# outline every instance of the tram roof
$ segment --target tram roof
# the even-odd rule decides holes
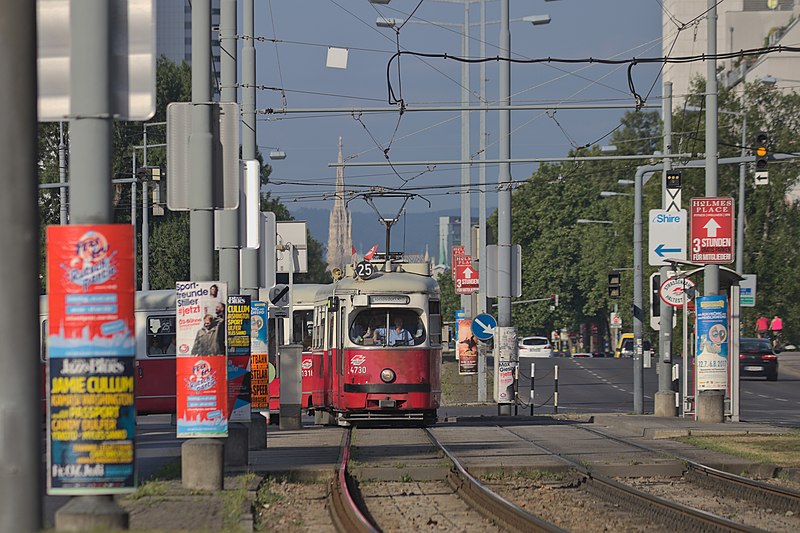
[[[374,293],[384,292],[417,293],[439,293],[439,287],[437,282],[433,277],[406,272],[392,272],[388,273],[379,271],[367,280],[348,277],[341,279],[335,286],[335,292]]]

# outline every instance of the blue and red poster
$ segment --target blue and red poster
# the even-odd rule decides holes
[[[697,387],[698,391],[709,390],[727,390],[728,354],[728,303],[727,296],[714,295],[697,298],[696,303],[696,343],[696,365]]]
[[[49,314],[47,363],[48,435],[48,494],[109,494],[130,492],[135,489],[134,451],[135,447],[134,368],[135,345],[133,228],[128,224],[51,226],[47,227],[47,261]]]
[[[176,283],[176,322],[177,354],[176,360],[177,438],[206,437],[224,437],[228,436],[226,324],[227,283],[217,281],[205,282],[186,281]]]

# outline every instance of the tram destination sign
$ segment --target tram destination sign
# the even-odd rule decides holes
[[[734,261],[734,200],[730,197],[691,198],[691,262],[701,264],[728,264]]]

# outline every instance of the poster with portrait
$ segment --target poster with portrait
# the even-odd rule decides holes
[[[709,390],[726,390],[728,379],[728,309],[727,296],[719,295],[697,297],[696,304],[696,365],[697,387],[698,391]]]
[[[128,224],[51,226],[47,228],[47,259],[49,315],[47,349],[47,391],[48,463],[47,476],[48,494],[69,495],[93,495],[132,492],[135,488],[135,460],[134,357],[135,353],[133,228]]]
[[[176,283],[176,328],[177,346],[176,369],[177,421],[177,438],[204,437],[227,437],[227,380],[226,325],[225,315],[227,298],[227,283],[218,281],[200,282],[187,281]]]
[[[458,321],[458,332],[457,355],[459,366],[459,375],[468,375],[477,374],[478,360],[478,341],[472,332],[472,320],[468,319],[462,319]]]
[[[228,295],[226,319],[227,327],[228,382],[228,397],[229,421],[250,422],[251,414],[251,381],[250,362],[251,340],[251,295]]]
[[[256,301],[251,303],[251,410],[256,411],[269,411],[269,366],[267,346],[267,329],[268,323],[266,302]]]

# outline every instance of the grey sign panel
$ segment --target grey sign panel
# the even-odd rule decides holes
[[[486,250],[486,267],[485,271],[486,281],[486,296],[490,298],[497,298],[498,279],[497,264],[497,257],[498,249],[497,245],[487,245]],[[520,297],[522,294],[521,267],[521,245],[511,245],[511,297]],[[481,276],[485,275],[482,271]]]
[[[156,102],[155,93],[155,25],[154,0],[109,0],[111,4],[111,31],[112,63],[110,67],[111,93],[111,112],[120,120],[148,120],[154,115]],[[37,64],[39,97],[38,102],[38,119],[43,122],[61,121],[70,117],[70,0],[37,0],[37,23],[38,55]]]
[[[190,206],[189,190],[192,185],[190,178],[189,137],[192,131],[192,103],[172,103],[167,106],[167,205],[171,211],[184,211],[192,208],[237,209],[239,201],[239,123],[240,116],[238,104],[232,103],[215,104],[211,105],[213,115],[211,123],[215,149],[212,172],[214,188],[212,206]]]

